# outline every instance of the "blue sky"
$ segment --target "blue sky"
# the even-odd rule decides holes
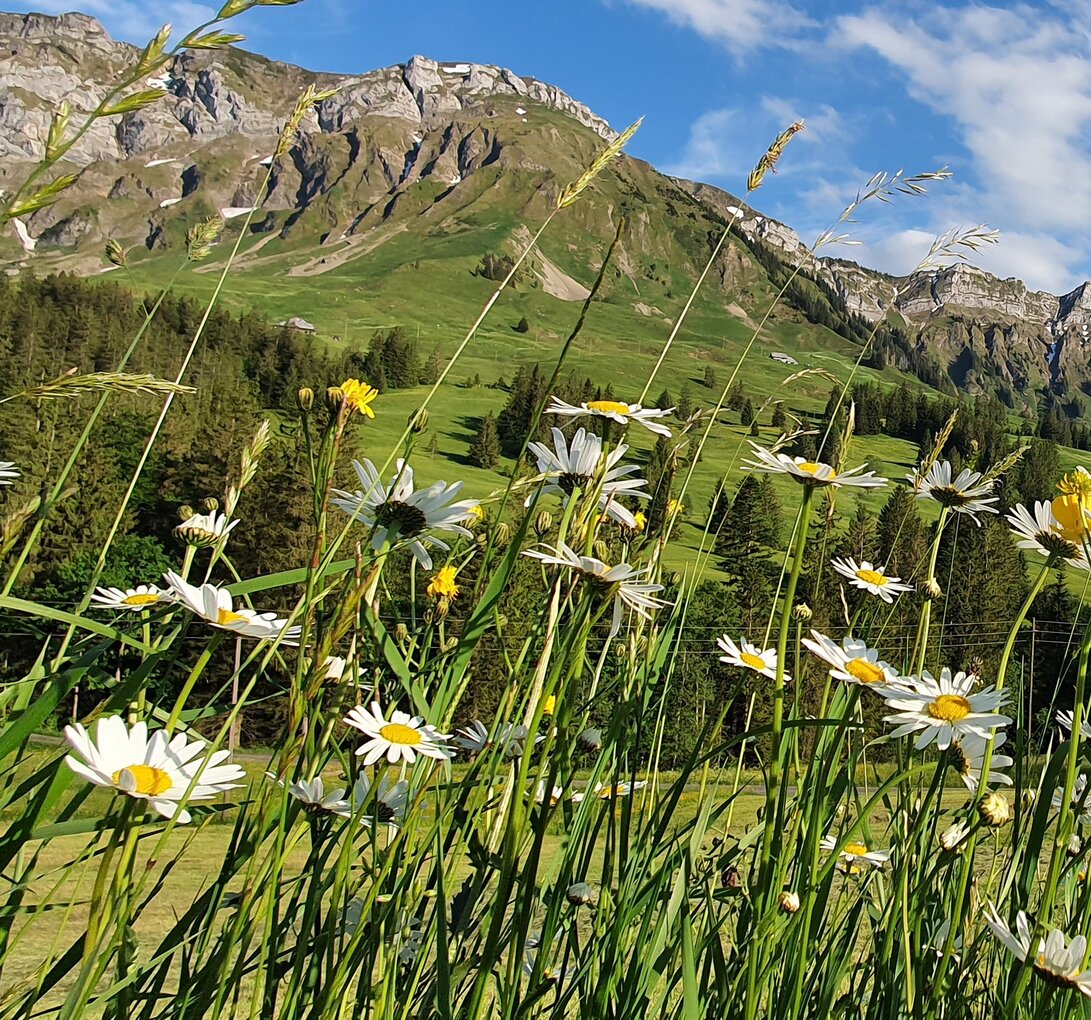
[[[844,249],[844,256],[897,273],[913,268],[937,233],[984,222],[1001,230],[1002,242],[976,261],[1001,276],[1017,275],[1034,287],[1062,292],[1091,274],[1091,0],[1039,0],[1035,3],[902,0],[898,5],[871,0],[451,0],[305,0],[295,7],[261,7],[238,19],[253,50],[311,68],[352,73],[407,60],[411,54],[499,64],[560,86],[620,128],[642,114],[647,118],[629,150],[660,168],[741,192],[747,171],[779,129],[800,116],[808,129],[791,144],[778,173],[752,200],[756,208],[793,226],[808,243],[829,224],[875,170],[924,171],[949,165],[956,177],[932,187],[929,196],[867,207],[852,230],[863,246]],[[210,15],[211,7],[196,0],[83,0],[81,9],[98,16],[114,36],[141,42],[165,19],[181,30]],[[70,10],[75,0],[38,0],[14,9]]]

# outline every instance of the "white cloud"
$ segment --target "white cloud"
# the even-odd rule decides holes
[[[137,0],[81,0],[79,7],[80,11],[98,19],[113,37],[139,44],[145,43],[166,23],[172,24],[175,38],[181,38],[186,32],[214,18],[219,9],[189,0],[170,0],[166,2],[148,3]],[[48,14],[61,14],[73,9],[73,0],[35,0],[34,5],[18,4],[18,6]]]
[[[801,12],[783,0],[625,0],[630,4],[661,11],[677,24],[692,28],[701,34],[726,44],[738,53],[768,42],[782,43],[795,36],[810,22]]]
[[[748,172],[740,160],[739,149],[740,133],[738,129],[739,119],[733,110],[726,109],[707,112],[699,116],[691,126],[688,141],[679,160],[665,168],[667,173],[700,181],[721,180],[730,177],[736,178]]]
[[[847,47],[871,49],[905,75],[911,93],[935,111],[953,119],[973,160],[973,168],[982,187],[978,196],[979,218],[995,220],[1002,229],[1061,230],[1091,226],[1091,195],[1081,184],[1091,176],[1091,49],[1085,34],[1073,31],[1068,20],[1050,16],[1040,8],[972,6],[958,9],[933,8],[927,21],[894,20],[876,10],[837,19],[835,37]]]

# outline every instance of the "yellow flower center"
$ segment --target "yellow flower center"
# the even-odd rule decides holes
[[[153,604],[159,601],[159,595],[144,593],[146,594],[136,594],[128,596],[121,600],[123,605],[140,606]]]
[[[946,722],[958,722],[969,716],[971,709],[970,701],[959,695],[941,694],[932,703],[927,706],[927,712],[930,717]]]
[[[123,777],[132,781],[136,785],[131,792],[146,796],[156,796],[170,789],[173,784],[169,774],[162,770],[143,764],[135,764],[113,773],[111,778],[115,785],[121,786]]]
[[[882,587],[888,583],[888,578],[883,574],[877,571],[860,569],[856,571],[856,577],[866,583]]]
[[[603,414],[607,414],[614,413],[626,415],[630,412],[630,407],[627,403],[607,400],[589,401],[585,406],[591,411]]]
[[[427,589],[427,594],[434,598],[441,597],[451,599],[456,598],[460,589],[456,582],[456,572],[453,566],[445,566],[434,575]]]
[[[228,626],[246,621],[246,617],[241,614],[226,609],[220,608],[217,615],[217,623],[221,626]]]
[[[355,378],[349,378],[340,387],[343,393],[345,405],[351,410],[357,411],[373,419],[376,415],[370,405],[379,394],[377,389]]]
[[[1088,536],[1088,527],[1085,511],[1091,510],[1091,495],[1080,492],[1068,492],[1053,499],[1051,503],[1052,512],[1060,527],[1061,535],[1068,541],[1079,544]]]
[[[837,477],[837,473],[827,465],[817,462],[801,462],[794,465],[797,470],[810,475],[815,476],[826,470],[826,479],[832,479]]]
[[[884,671],[875,663],[862,658],[856,658],[846,663],[844,670],[854,678],[864,684],[872,684],[881,682],[884,678]]]
[[[415,746],[421,743],[421,734],[417,729],[400,723],[386,723],[379,731],[381,737],[392,744]]]
[[[766,664],[762,657],[745,651],[740,653],[740,660],[748,667],[757,671],[761,671],[766,668]]]
[[[855,856],[863,856],[869,853],[869,849],[865,844],[859,843],[848,843],[843,847],[843,852]]]

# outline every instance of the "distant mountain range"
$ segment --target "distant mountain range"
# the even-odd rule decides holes
[[[498,66],[438,62],[417,55],[406,63],[350,77],[311,72],[237,49],[184,55],[161,77],[168,97],[144,110],[97,124],[68,155],[80,179],[60,202],[31,216],[0,240],[0,259],[10,270],[34,264],[91,272],[100,270],[102,243],[110,236],[149,256],[180,244],[187,224],[218,211],[230,224],[257,207],[239,271],[317,277],[352,266],[366,275],[370,255],[382,247],[432,260],[510,250],[549,211],[561,186],[579,174],[614,131],[587,107],[555,87]],[[895,309],[869,360],[900,368],[947,392],[996,395],[1014,409],[1032,409],[1051,399],[1072,415],[1091,405],[1091,283],[1057,297],[964,265],[899,280],[840,259],[814,259],[793,231],[745,206],[722,189],[665,176],[644,162],[624,156],[568,214],[532,268],[538,286],[561,301],[585,296],[622,212],[631,220],[615,265],[632,307],[641,317],[669,319],[728,221],[741,208],[737,242],[724,250],[703,299],[705,307],[749,324],[794,267],[803,268],[787,299],[797,316],[859,342],[897,290]],[[91,16],[0,14],[0,187],[10,187],[42,152],[51,108],[64,97],[77,110],[90,108],[137,50],[111,39]],[[307,118],[288,154],[271,164],[275,141],[301,90],[309,84],[340,87]]]

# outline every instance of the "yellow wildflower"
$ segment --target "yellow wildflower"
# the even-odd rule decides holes
[[[344,380],[340,388],[343,392],[345,405],[351,410],[357,411],[371,419],[375,419],[375,413],[370,405],[379,394],[378,390],[366,383],[354,378]]]
[[[437,598],[453,599],[457,597],[460,589],[456,582],[456,569],[452,566],[448,565],[441,568],[433,577],[427,589],[427,593],[430,597]]]
[[[542,703],[542,711],[543,715],[550,716],[555,713],[556,705],[556,698],[553,694],[545,698]]]
[[[646,515],[640,511],[636,511],[633,515],[635,523],[635,527],[634,530],[639,533],[645,532],[646,524]]]
[[[1079,544],[1089,537],[1089,529],[1087,515],[1091,510],[1091,475],[1083,467],[1064,476],[1058,484],[1059,495],[1053,499],[1051,504],[1053,515],[1060,525],[1062,535],[1066,540]]]

